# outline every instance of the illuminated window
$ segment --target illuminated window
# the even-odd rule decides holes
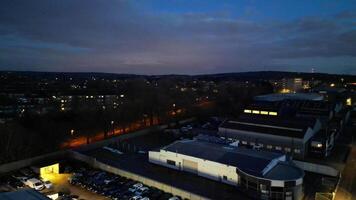
[[[260,114],[260,111],[256,110],[252,110],[252,113],[255,114]]]
[[[278,146],[276,146],[275,149],[281,151],[282,149],[282,147]]]
[[[312,141],[311,144],[311,146],[315,148],[319,148],[323,147],[323,144],[319,142],[316,141]]]
[[[251,113],[251,110],[246,109],[245,108],[244,113]]]
[[[277,116],[277,112],[269,112],[269,115],[276,116]]]
[[[285,147],[284,151],[285,150],[287,152],[291,152],[291,148]]]
[[[268,115],[268,111],[261,111],[260,114],[264,115]]]
[[[246,145],[247,143],[247,141],[242,141],[242,144]]]
[[[272,149],[272,145],[267,145],[267,149]]]
[[[294,152],[298,154],[302,153],[301,152],[300,149],[294,149]]]
[[[351,98],[348,98],[346,101],[346,105],[349,106],[353,105],[352,104],[352,102]]]

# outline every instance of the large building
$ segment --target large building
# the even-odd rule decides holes
[[[271,151],[283,151],[297,158],[304,158],[309,155],[325,157],[329,155],[334,146],[336,139],[343,133],[343,127],[347,124],[350,114],[349,109],[343,105],[342,101],[326,101],[323,95],[316,93],[297,93],[293,94],[271,94],[256,96],[251,104],[246,106],[241,116],[235,120],[226,120],[219,129],[220,136],[238,139],[243,145],[258,146]]]
[[[298,158],[304,158],[308,153],[310,139],[321,129],[321,124],[319,120],[314,118],[298,117],[300,118],[281,118],[276,116],[264,115],[243,114],[237,120],[227,120],[223,122],[219,128],[219,133],[220,137],[233,138],[240,141],[240,145],[252,146],[264,149],[270,151],[285,153]]]
[[[303,198],[303,190],[302,186],[303,182],[304,172],[289,161],[287,157],[283,154],[253,150],[251,149],[233,147],[222,144],[213,143],[196,139],[194,140],[185,140],[177,141],[157,151],[149,151],[149,162],[174,169],[188,172],[217,181],[236,186],[251,196],[258,199],[280,199],[297,200]]]

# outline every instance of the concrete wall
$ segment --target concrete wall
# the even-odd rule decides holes
[[[183,160],[187,160],[189,161],[196,162],[198,166],[197,167],[197,175],[217,181],[223,182],[232,185],[238,185],[238,175],[236,171],[236,167],[230,166],[215,162],[198,158],[185,155],[177,153],[162,150],[159,152],[155,152],[149,151],[149,161],[156,164],[182,171],[184,170],[183,165]],[[174,166],[167,164],[167,160],[175,161],[176,166]],[[223,176],[227,176],[227,180],[223,180]]]
[[[66,151],[57,151],[59,152],[55,152],[27,159],[13,162],[1,165],[0,166],[0,174],[6,173],[20,169],[25,167],[29,167],[33,165],[35,165],[44,161],[49,161],[53,160],[54,162],[58,162],[58,159],[61,159],[66,157],[70,154]]]
[[[93,158],[80,153],[79,152],[71,151],[71,157],[78,160],[86,163],[95,168],[96,168],[115,174],[134,180],[141,182],[146,185],[150,186],[151,187],[155,187],[166,192],[171,193],[174,195],[182,196],[180,197],[185,198],[193,200],[207,200],[208,198],[189,192],[169,185],[143,176],[139,175],[120,169],[116,167],[113,167],[104,163],[100,162]]]

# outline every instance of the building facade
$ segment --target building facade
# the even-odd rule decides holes
[[[242,191],[252,197],[258,199],[275,199],[298,200],[303,198],[303,190],[302,186],[303,182],[304,172],[289,161],[285,155],[281,154],[253,150],[249,149],[232,147],[220,144],[211,143],[204,141],[194,140],[185,140],[177,141],[163,148],[159,151],[149,151],[149,162],[164,166],[176,170],[185,171],[194,174],[217,181],[235,186]]]

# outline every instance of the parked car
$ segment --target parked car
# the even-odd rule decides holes
[[[41,181],[35,178],[32,178],[27,180],[23,183],[26,185],[31,188],[35,189],[36,190],[43,190],[45,187]]]
[[[43,184],[45,187],[45,188],[49,189],[53,187],[53,184],[48,180],[42,180]]]

